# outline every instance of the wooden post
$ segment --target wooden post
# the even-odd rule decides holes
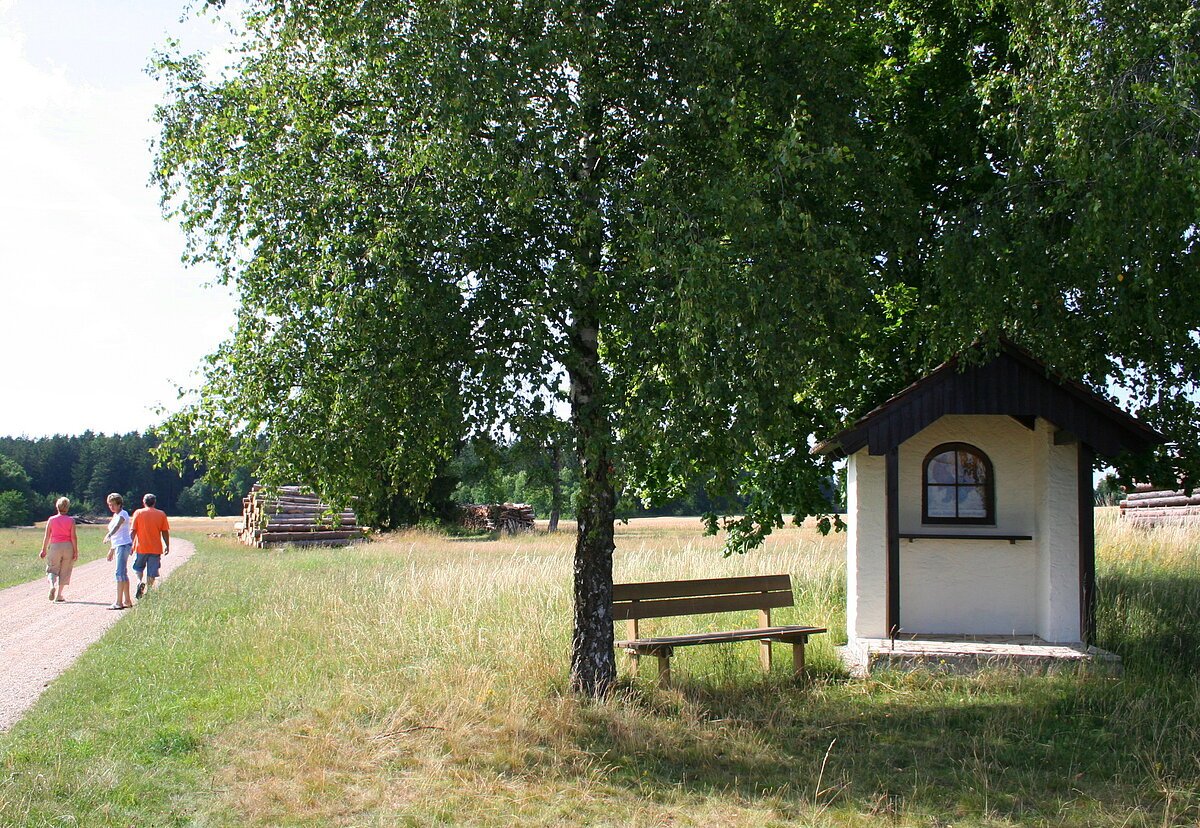
[[[670,659],[672,654],[672,649],[666,648],[658,652],[657,656],[659,669],[658,678],[658,686],[662,689],[669,689],[671,685]]]
[[[1092,484],[1095,454],[1090,446],[1080,442],[1078,446],[1077,465],[1078,524],[1079,544],[1080,620],[1080,636],[1084,645],[1094,645],[1096,636],[1095,610],[1096,600],[1094,521],[1094,500]]]
[[[638,672],[640,656],[638,652],[631,650],[627,653],[628,659],[628,665],[631,677],[636,677]],[[633,641],[637,639],[639,634],[638,629],[638,619],[634,618],[632,619],[627,619],[627,636],[628,640]]]
[[[888,635],[894,638],[900,629],[900,568],[898,448],[891,448],[886,455],[886,472],[885,479],[886,501],[886,547],[887,551],[886,572],[887,603],[886,608],[886,623]]]
[[[759,649],[760,661],[761,667],[764,673],[770,673],[772,667],[771,640],[761,640]],[[771,627],[771,616],[770,609],[759,609],[759,624],[760,628]]]
[[[792,647],[794,667],[794,676],[798,679],[803,677],[805,673],[805,656],[806,636],[792,642]]]

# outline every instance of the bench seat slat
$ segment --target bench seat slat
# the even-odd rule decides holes
[[[750,593],[722,596],[691,597],[615,602],[612,607],[613,621],[683,616],[794,606],[793,592],[789,592]]]
[[[790,575],[751,576],[654,582],[613,584],[613,601],[648,600],[666,598],[689,597],[782,591],[791,590]]]
[[[650,651],[667,647],[671,647],[754,640],[766,640],[787,642],[826,632],[826,628],[796,625],[714,632],[707,632],[683,635],[646,638],[616,642],[617,647],[632,651]]]

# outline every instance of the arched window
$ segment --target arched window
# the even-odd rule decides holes
[[[922,521],[929,524],[995,524],[993,466],[985,454],[977,448],[964,443],[947,443],[935,447],[925,458],[922,471],[923,488]]]

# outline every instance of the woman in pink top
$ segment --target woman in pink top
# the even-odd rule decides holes
[[[67,514],[71,503],[67,497],[60,497],[56,502],[57,514],[47,521],[40,557],[47,560],[46,571],[50,585],[49,600],[56,602],[64,602],[63,588],[69,584],[74,563],[78,558],[78,544],[75,520]]]

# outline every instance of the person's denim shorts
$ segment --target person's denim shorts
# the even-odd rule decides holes
[[[114,546],[115,572],[115,580],[118,582],[125,582],[129,581],[128,570],[128,562],[132,547],[131,543]]]
[[[147,577],[152,578],[158,578],[160,569],[161,555],[136,553],[132,569],[140,574],[144,569]]]

